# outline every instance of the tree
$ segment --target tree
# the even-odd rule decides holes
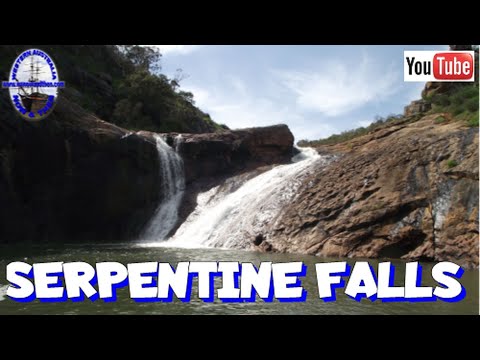
[[[179,68],[176,71],[174,78],[174,79],[171,80],[171,85],[175,92],[180,86],[180,83],[184,80],[188,78],[189,76],[183,72],[183,69]]]
[[[161,70],[161,66],[160,61],[162,56],[158,48],[136,45],[123,45],[122,48],[127,59],[133,64],[136,69],[151,71],[155,73],[159,72]]]
[[[181,91],[177,94],[181,97],[186,101],[191,104],[193,105],[195,104],[194,97],[193,93],[189,92]]]
[[[143,108],[143,103],[139,102],[133,103],[127,99],[123,99],[116,103],[113,115],[113,118],[117,124],[127,126],[131,128],[140,129],[152,129],[152,120],[150,116],[144,113]]]

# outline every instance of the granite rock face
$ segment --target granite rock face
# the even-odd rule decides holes
[[[278,125],[266,127],[237,130],[227,130],[216,133],[194,134],[182,134],[180,140],[177,139],[177,148],[185,163],[185,167],[187,184],[202,178],[219,176],[227,174],[254,169],[260,166],[286,163],[290,161],[293,155],[294,136],[286,125]],[[177,134],[169,134],[168,137],[175,137]]]
[[[478,267],[479,242],[478,213],[479,190],[478,173],[478,128],[468,128],[457,122],[449,121],[439,124],[434,121],[440,114],[426,116],[417,122],[389,127],[339,145],[319,147],[318,152],[338,155],[337,160],[327,167],[319,167],[316,173],[306,180],[298,195],[275,225],[275,229],[267,237],[275,252],[297,252],[327,257],[402,258],[412,260],[453,261],[464,267]],[[444,118],[449,119],[449,114],[443,114]]]
[[[412,102],[411,103],[411,104],[405,107],[404,112],[404,116],[408,117],[409,116],[413,116],[419,114],[425,113],[430,110],[432,109],[431,104],[423,100],[417,100]]]

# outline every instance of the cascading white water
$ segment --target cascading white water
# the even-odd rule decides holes
[[[0,283],[0,301],[2,301],[6,299],[6,295],[8,287],[8,285],[1,285]]]
[[[304,178],[314,171],[313,164],[320,161],[327,162],[325,158],[321,157],[314,149],[306,148],[292,159],[295,163],[278,166],[245,182],[242,186],[232,192],[225,192],[224,187],[220,186],[198,196],[196,208],[168,242],[164,242],[161,246],[183,247],[187,248],[212,247],[247,249],[252,247],[252,240],[259,234],[264,234],[280,215],[282,210],[295,196]]]
[[[178,221],[178,210],[184,194],[185,186],[185,181],[183,161],[181,157],[163,140],[161,136],[157,135],[155,137],[160,162],[161,180],[160,196],[162,200],[161,203],[156,210],[152,218],[146,227],[141,237],[142,240],[151,241],[164,241]]]

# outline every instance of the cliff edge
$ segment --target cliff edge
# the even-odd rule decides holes
[[[379,129],[361,137],[336,145],[317,147],[320,153],[334,154],[337,158],[330,166],[318,168],[315,174],[306,179],[298,195],[277,221],[272,232],[268,237],[274,251],[285,252],[297,252],[327,257],[401,258],[411,260],[438,261],[453,261],[464,267],[478,267],[479,257],[478,205],[479,201],[478,127],[467,127],[464,123],[452,120],[448,113],[427,115],[415,122],[406,122]]]

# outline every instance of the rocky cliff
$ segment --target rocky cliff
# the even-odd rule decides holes
[[[226,174],[231,175],[235,173],[250,170],[264,165],[279,164],[290,162],[293,152],[294,136],[286,125],[279,125],[266,127],[238,130],[194,135],[190,134],[183,134],[178,146],[178,150],[184,160],[187,185],[198,179],[210,177],[217,177]],[[168,137],[172,138],[178,134],[169,134]]]
[[[466,267],[478,267],[479,241],[478,220],[479,184],[478,128],[468,128],[461,122],[450,121],[450,114],[436,114],[423,117],[420,121],[400,123],[338,145],[318,147],[320,153],[336,155],[336,160],[328,167],[318,167],[316,174],[307,178],[297,197],[284,211],[267,237],[273,251],[303,253],[327,257],[382,257],[441,261],[450,260]]]
[[[15,242],[22,241],[43,242],[56,240],[69,242],[74,241],[118,241],[127,239],[141,227],[145,220],[154,210],[158,201],[159,171],[158,158],[155,144],[139,136],[125,137],[127,131],[105,122],[86,112],[80,107],[61,98],[51,116],[46,120],[36,123],[29,123],[18,117],[0,116],[0,203],[0,242]]]
[[[44,242],[51,241],[74,242],[126,241],[134,239],[150,218],[161,200],[159,190],[162,180],[159,170],[159,160],[155,142],[150,134],[132,132],[101,120],[64,97],[60,98],[54,111],[46,120],[36,123],[29,123],[16,116],[6,96],[2,93],[0,97],[0,108],[12,110],[0,113],[0,217],[0,243],[12,243],[21,241]],[[203,135],[185,135],[180,150],[185,159],[186,171],[190,187],[209,176],[220,178],[234,172],[287,161],[291,155],[294,138],[286,126],[234,131]]]

